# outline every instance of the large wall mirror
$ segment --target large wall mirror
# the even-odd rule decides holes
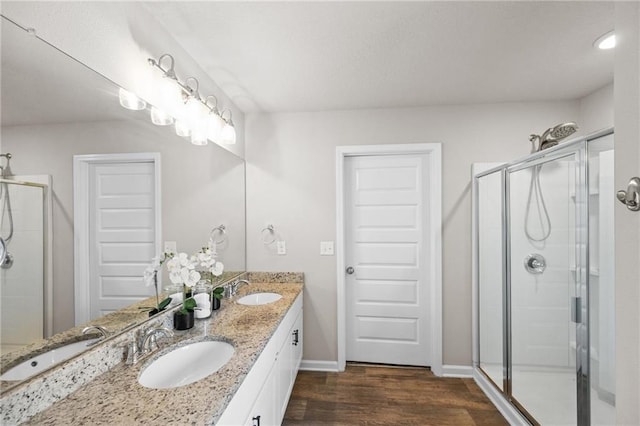
[[[176,241],[177,251],[193,253],[207,244],[212,230],[224,225],[224,235],[214,231],[219,260],[225,264],[225,277],[229,278],[245,270],[245,161],[217,145],[197,146],[176,135],[172,126],[156,126],[149,121],[149,110],[133,111],[122,108],[118,101],[118,85],[3,17],[1,23],[2,78],[0,161],[3,173],[1,235],[11,256],[0,269],[0,294],[2,298],[2,368],[4,372],[12,354],[47,343],[44,339],[82,325],[76,316],[74,250],[83,231],[74,229],[74,158],[79,155],[92,156],[147,154],[157,158],[158,211],[131,214],[115,225],[108,213],[94,219],[107,233],[116,228],[153,226],[158,238],[136,251],[128,258],[129,276],[113,285],[104,279],[91,291],[99,293],[104,299],[119,298],[118,304],[105,307],[92,317],[106,314],[153,295],[153,288],[141,286],[143,272],[153,257],[163,250],[165,241]],[[120,184],[135,197],[139,181],[125,179]],[[98,252],[97,262],[108,261],[109,253],[103,246]],[[126,320],[127,324],[143,321],[147,317],[145,312]],[[7,180],[30,181],[31,185],[21,185]],[[102,188],[108,196],[110,190],[106,184]]]

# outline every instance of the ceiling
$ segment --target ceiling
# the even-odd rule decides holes
[[[592,41],[614,27],[613,2],[453,2],[149,2],[142,5],[198,63],[234,102],[244,112],[277,112],[409,107],[451,104],[567,100],[580,98],[613,81],[613,52],[596,50]]]

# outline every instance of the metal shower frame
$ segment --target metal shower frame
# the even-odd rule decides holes
[[[575,228],[579,230],[576,234],[575,248],[576,274],[575,278],[576,296],[580,299],[581,315],[576,324],[576,370],[577,424],[581,426],[590,424],[590,383],[589,362],[590,358],[589,307],[589,182],[588,144],[591,141],[614,133],[613,128],[608,128],[529,155],[523,158],[478,173],[473,176],[473,188],[474,200],[478,199],[480,178],[499,173],[501,182],[502,258],[502,313],[503,385],[502,390],[481,367],[480,350],[479,244],[480,238],[478,204],[475,204],[473,214],[474,236],[474,271],[473,269],[475,299],[474,304],[474,352],[473,367],[494,389],[507,403],[516,409],[524,421],[534,424],[538,424],[533,416],[512,396],[512,372],[511,287],[510,196],[510,174],[522,170],[570,156],[575,156],[576,168],[576,218]]]

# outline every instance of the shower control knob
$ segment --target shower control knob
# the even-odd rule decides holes
[[[532,274],[542,274],[546,267],[546,262],[543,256],[539,254],[531,254],[526,256],[524,262],[525,269]]]
[[[346,268],[346,273],[350,275],[354,273],[355,271],[353,267],[350,266]]]

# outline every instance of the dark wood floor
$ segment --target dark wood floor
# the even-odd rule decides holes
[[[508,424],[475,383],[472,379],[448,378],[436,378],[430,370],[421,368],[402,368],[348,364],[345,373],[299,372],[284,419],[283,425],[432,425],[443,426],[448,425],[463,426],[467,425],[490,426]]]

